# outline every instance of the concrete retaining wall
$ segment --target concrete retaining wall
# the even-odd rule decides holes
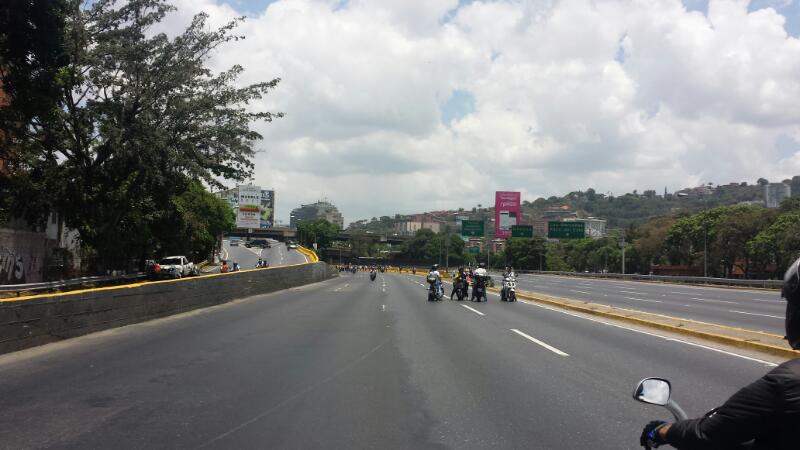
[[[320,262],[311,264],[246,271],[148,283],[110,288],[104,288],[63,294],[45,295],[0,303],[0,353],[5,353],[120,326],[149,320],[195,309],[228,302],[235,299],[271,292],[321,281],[335,276],[335,270],[326,264]]]

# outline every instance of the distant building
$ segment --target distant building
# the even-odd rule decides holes
[[[290,228],[296,228],[301,221],[314,220],[320,218],[324,219],[339,226],[340,230],[344,228],[343,223],[343,216],[334,205],[326,201],[319,201],[315,203],[301,206],[291,211],[290,218]]]
[[[541,219],[545,221],[560,221],[569,218],[577,218],[577,212],[571,209],[570,207],[565,205],[560,207],[547,208],[542,215]]]
[[[768,208],[775,208],[779,207],[782,200],[791,196],[791,186],[783,183],[769,183],[764,186],[765,192],[765,206]]]
[[[532,220],[533,234],[536,237],[547,237],[548,233],[548,221],[543,219]]]
[[[606,227],[607,221],[602,219],[598,219],[593,217],[587,218],[567,218],[562,221],[567,222],[583,222],[585,225],[585,233],[586,237],[598,238],[606,236]]]

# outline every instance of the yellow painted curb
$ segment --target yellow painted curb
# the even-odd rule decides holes
[[[768,344],[738,338],[721,334],[689,329],[684,327],[676,326],[636,317],[629,316],[562,302],[552,299],[546,299],[527,293],[517,292],[518,297],[560,308],[626,322],[676,333],[705,339],[739,348],[754,350],[763,352],[782,357],[793,358],[800,358],[800,351],[793,350]],[[644,312],[636,311],[636,313],[650,314]],[[679,318],[670,318],[674,320],[684,320]],[[764,333],[746,330],[755,333],[768,334]],[[733,328],[731,327],[719,326],[725,328]],[[720,326],[714,324],[707,325]]]

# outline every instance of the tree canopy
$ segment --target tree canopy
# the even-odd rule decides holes
[[[218,29],[209,29],[206,14],[197,14],[185,30],[172,39],[152,29],[175,9],[163,0],[99,0],[85,6],[80,0],[65,0],[50,21],[58,37],[43,45],[48,51],[32,46],[25,54],[44,54],[27,64],[12,64],[3,79],[10,84],[11,105],[4,109],[6,116],[14,112],[18,121],[12,127],[4,120],[13,152],[13,169],[0,186],[0,197],[8,200],[3,206],[12,215],[26,217],[31,224],[43,221],[52,210],[58,212],[68,227],[79,230],[80,240],[108,262],[148,253],[155,248],[167,248],[158,229],[161,223],[182,215],[180,196],[185,192],[197,194],[197,180],[211,187],[222,187],[224,180],[243,181],[253,173],[254,143],[262,137],[251,128],[254,121],[270,121],[283,115],[247,107],[277,86],[279,78],[238,88],[236,81],[243,69],[238,65],[216,74],[207,65],[212,53],[242,38],[233,32],[243,18],[238,18]],[[53,88],[52,104],[42,100],[42,108],[20,109],[18,105],[31,95],[32,88],[18,82],[27,73],[41,73],[39,83]],[[21,61],[25,56],[3,55],[4,60]],[[51,47],[61,49],[58,58],[52,55]]]

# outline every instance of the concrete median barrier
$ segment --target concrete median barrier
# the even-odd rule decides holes
[[[0,301],[0,353],[5,353],[107,329],[167,316],[199,308],[225,303],[235,299],[282,290],[326,280],[338,274],[333,268],[322,262],[179,279],[53,294],[46,294]]]

